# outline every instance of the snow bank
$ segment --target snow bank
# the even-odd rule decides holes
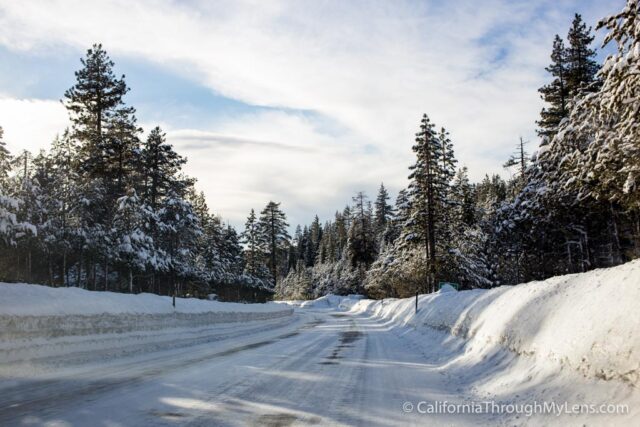
[[[344,309],[342,310],[351,308],[354,303],[365,298],[361,295],[356,295],[340,296],[332,294],[329,294],[324,296],[317,299],[313,300],[306,301],[300,304],[300,307],[305,308],[324,309],[333,308]]]
[[[585,376],[609,380],[614,379],[638,385],[640,377],[640,311],[637,306],[640,299],[640,259],[614,268],[595,270],[587,273],[558,276],[547,280],[510,287],[506,286],[493,289],[438,293],[419,296],[419,312],[415,315],[415,299],[360,300],[350,310],[354,313],[364,313],[386,320],[392,324],[422,326],[447,332],[467,340],[467,350],[479,353],[487,352],[500,346],[519,354],[539,359],[541,363],[551,360],[580,372]]]
[[[100,333],[116,333],[140,330],[151,330],[175,327],[188,327],[222,323],[272,319],[291,315],[294,309],[273,303],[261,304],[247,304],[227,303],[189,298],[177,298],[175,309],[170,297],[151,294],[140,294],[136,295],[107,292],[94,292],[76,288],[54,288],[36,285],[0,283],[0,339],[7,339],[72,335],[86,335]]]

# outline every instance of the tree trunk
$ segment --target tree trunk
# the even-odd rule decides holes
[[[32,254],[31,250],[28,251],[27,264],[27,272],[28,282],[32,283]]]
[[[131,267],[129,270],[129,293],[132,294],[133,292],[133,275]]]
[[[108,267],[108,261],[105,257],[104,268],[104,276],[105,274],[104,281],[104,290],[107,291],[108,289],[108,272],[109,274]]]
[[[81,283],[82,278],[82,274],[83,254],[83,249],[81,246],[80,250],[78,262],[78,266],[76,278],[76,286],[84,288]]]
[[[51,253],[49,253],[48,256],[48,269],[49,281],[48,279],[49,286],[54,286],[53,279],[53,263],[51,255]]]
[[[617,224],[615,211],[612,203],[610,203],[611,221],[612,228],[613,234],[613,247],[616,253],[615,258],[612,259],[615,264],[620,264],[622,261],[621,247],[620,243],[618,227]]]
[[[176,301],[176,288],[175,275],[173,271],[171,273],[171,280],[173,292],[172,303],[172,304],[175,309]]]
[[[640,256],[640,211],[636,211],[635,214],[635,231],[634,236],[635,254],[636,256]]]
[[[63,265],[62,272],[63,274],[62,278],[63,282],[63,286],[69,287],[68,281],[67,266],[67,255],[66,248],[63,252]]]

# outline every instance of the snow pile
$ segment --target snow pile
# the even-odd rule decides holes
[[[291,315],[294,309],[273,303],[261,304],[247,304],[227,303],[189,298],[176,298],[176,307],[174,308],[170,297],[151,294],[140,294],[136,295],[107,292],[94,292],[76,288],[54,288],[36,285],[0,283],[0,339],[5,339],[128,332],[139,330],[152,330],[176,327],[204,326],[210,324],[272,319]]]
[[[438,293],[419,297],[419,312],[415,315],[415,299],[360,300],[350,309],[354,313],[364,313],[386,320],[393,325],[412,325],[444,331],[466,340],[467,351],[482,355],[500,348],[506,348],[518,354],[531,357],[543,364],[550,360],[580,372],[587,377],[609,380],[614,379],[637,385],[640,379],[640,312],[637,305],[640,299],[640,259],[617,267],[595,270],[587,273],[558,276],[544,281],[527,283],[513,287],[506,286],[493,289]]]
[[[348,310],[358,301],[364,298],[362,295],[354,295],[340,296],[332,294],[329,294],[314,300],[306,301],[300,304],[300,307],[304,308],[323,309],[336,309]]]
[[[442,286],[438,292],[440,293],[451,292],[455,292],[457,291],[453,286],[449,284],[446,284]]]

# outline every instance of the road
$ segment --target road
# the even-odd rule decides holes
[[[386,325],[370,319],[336,311],[310,310],[300,309],[291,318],[222,327],[154,341],[153,348],[146,344],[106,345],[103,350],[80,351],[29,361],[34,369],[49,373],[27,378],[16,378],[3,384],[0,393],[0,425],[143,426],[185,425],[194,426],[379,425],[452,425],[450,417],[405,412],[402,404],[436,400],[460,403],[468,398],[459,381],[443,368],[442,353],[432,353]],[[476,425],[483,419],[458,416],[454,425]]]

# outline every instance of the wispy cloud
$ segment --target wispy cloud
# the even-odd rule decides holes
[[[244,137],[220,134],[216,133],[197,130],[181,130],[170,133],[172,140],[179,140],[183,141],[182,148],[188,150],[204,150],[219,147],[223,147],[231,150],[242,149],[264,149],[288,151],[304,151],[309,152],[316,151],[311,147],[302,147],[289,144],[270,141],[249,139]]]

